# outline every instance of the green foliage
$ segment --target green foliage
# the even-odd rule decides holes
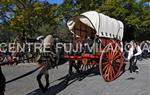
[[[4,9],[3,11],[9,12],[8,11],[9,10],[15,14],[14,18],[10,18],[10,19],[6,21],[8,22],[4,24],[7,25],[4,27],[8,28],[8,26],[11,30],[9,31],[20,32],[25,31],[29,36],[33,36],[40,33],[41,34],[42,34],[44,33],[42,32],[48,30],[47,32],[55,31],[55,29],[59,24],[60,17],[58,13],[59,7],[58,5],[52,4],[54,5],[47,3],[49,2],[39,2],[36,0],[11,0],[8,2],[6,1],[2,3],[4,5],[2,5]],[[49,31],[47,28],[46,27],[44,31],[43,28],[42,31],[40,31],[42,27],[44,27],[45,26],[54,27],[54,29]],[[9,7],[7,7],[11,4],[15,4],[13,5],[16,7],[9,9]]]
[[[47,2],[39,2],[39,0],[2,0],[0,6],[1,6],[0,17],[3,18],[4,23],[0,25],[1,32],[2,31],[16,32],[16,33],[24,31],[29,35],[31,36],[35,36],[43,34],[45,35],[47,34],[51,34],[55,35],[64,39],[67,39],[68,31],[65,25],[67,20],[71,17],[77,15],[79,15],[84,12],[92,10],[103,13],[109,16],[117,19],[122,21],[124,23],[125,27],[125,33],[130,32],[134,34],[136,38],[137,37],[139,32],[142,32],[149,31],[150,21],[150,6],[143,5],[145,4],[143,3],[149,0],[141,0],[138,2],[135,0],[64,0],[64,3],[60,5],[55,4],[51,4]],[[11,13],[11,15],[6,15],[7,12]],[[10,7],[10,5],[12,5],[15,7]]]
[[[70,9],[72,15],[76,14],[78,15],[84,12],[92,10],[96,10],[97,12],[104,13],[104,14],[117,19],[122,21],[124,23],[125,29],[125,36],[127,36],[129,32],[134,35],[135,40],[136,39],[139,33],[142,32],[148,31],[150,24],[150,7],[144,5],[145,0],[141,0],[138,2],[135,0],[72,0],[74,1],[72,9],[74,9],[74,11],[71,11]],[[65,3],[67,3],[66,1]],[[68,16],[67,14],[66,16]]]

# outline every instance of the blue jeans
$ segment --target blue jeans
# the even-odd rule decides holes
[[[141,54],[137,56],[137,60],[142,61],[142,54]]]

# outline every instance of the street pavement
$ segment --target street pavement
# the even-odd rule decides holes
[[[37,73],[38,75],[39,70],[32,74],[28,76],[10,83],[6,85],[6,90],[5,94],[8,95],[150,95],[150,59],[144,59],[143,61],[139,61],[138,63],[139,69],[139,74],[134,73],[130,74],[129,71],[126,71],[125,73],[115,80],[111,82],[105,82],[100,75],[96,74],[95,75],[95,71],[92,72],[81,80],[78,79],[78,76],[75,72],[69,82],[68,86],[66,88],[65,83],[65,76],[67,75],[68,69],[68,63],[61,65],[57,68],[49,70],[50,79],[50,86],[47,92],[46,93],[42,93],[39,89],[36,79]],[[26,64],[24,65],[10,66],[6,66],[2,67],[3,72],[5,75],[7,80],[9,80],[13,78],[23,74],[36,68],[38,66],[36,65],[30,64]],[[44,78],[43,77],[43,82],[45,82]]]

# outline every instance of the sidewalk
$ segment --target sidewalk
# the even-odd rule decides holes
[[[38,63],[18,63],[20,64],[16,64],[19,65],[38,65]]]

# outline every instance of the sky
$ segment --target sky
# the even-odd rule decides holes
[[[149,6],[150,6],[150,2],[146,2],[145,4]]]
[[[61,4],[65,1],[63,0],[39,0],[42,1],[47,1],[52,4],[56,3],[57,4]]]

